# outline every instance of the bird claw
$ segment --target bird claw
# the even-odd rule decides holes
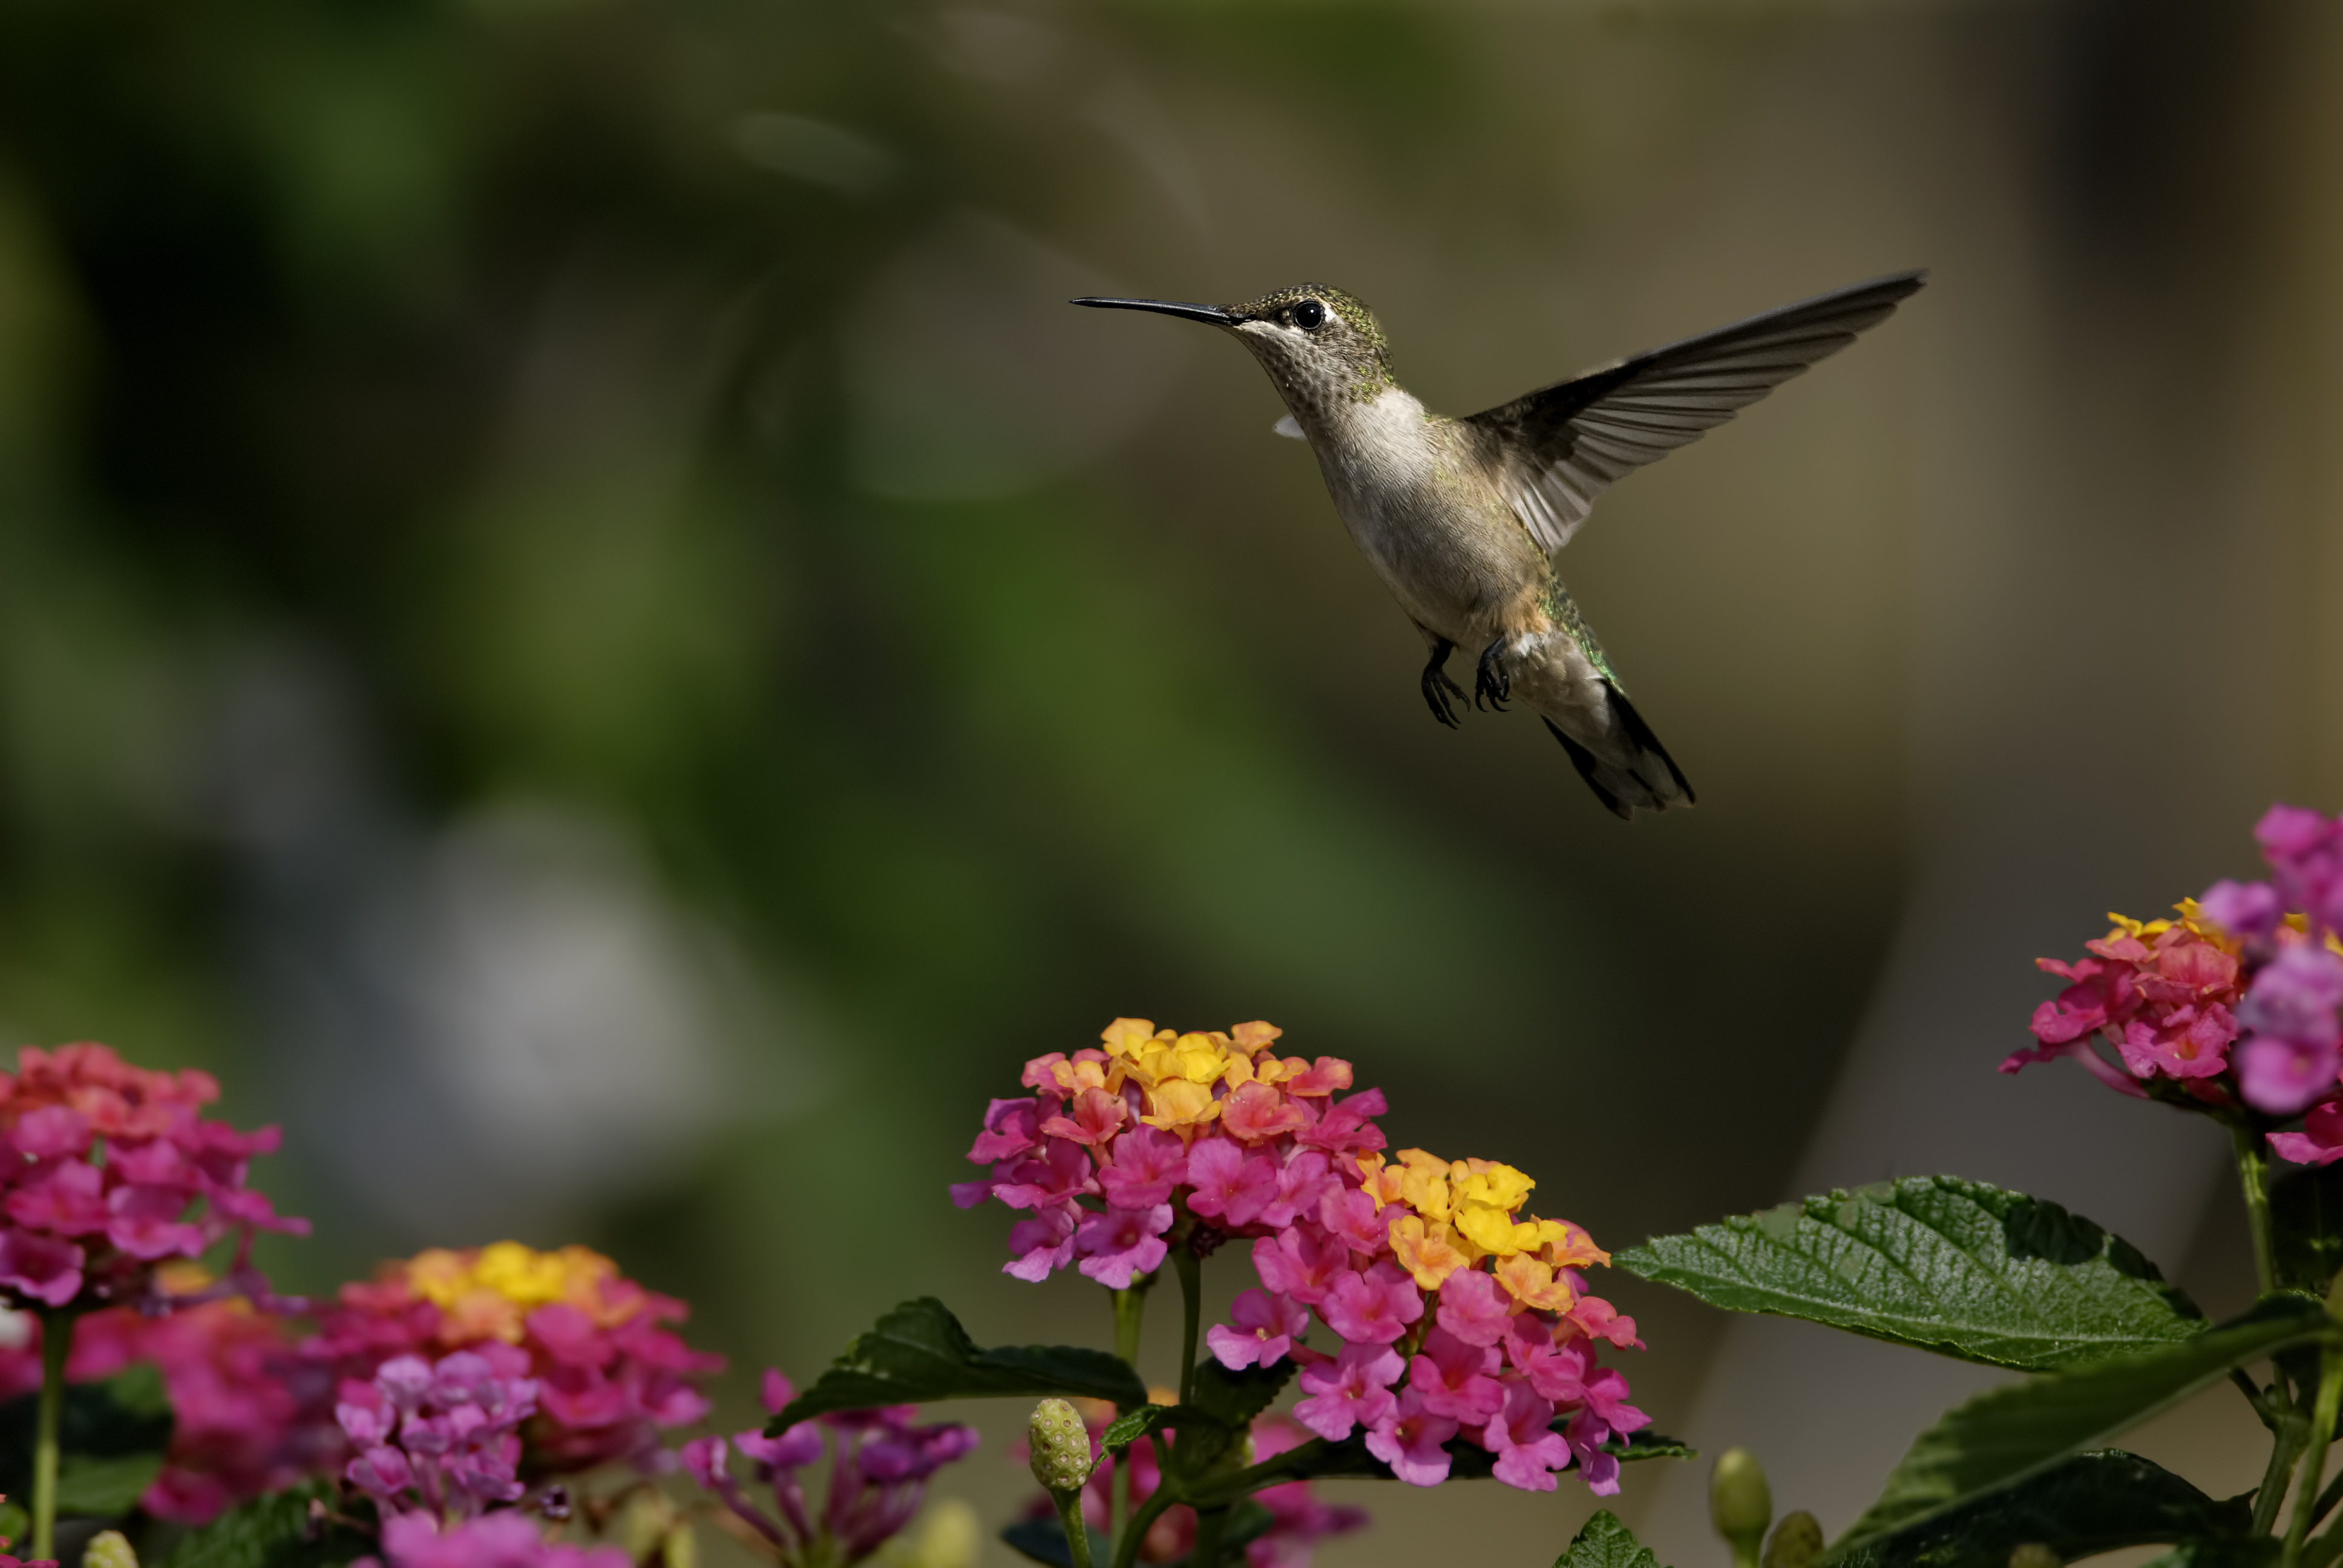
[[[1443,638],[1438,641],[1422,674],[1421,684],[1423,696],[1435,719],[1446,727],[1454,729],[1462,728],[1449,700],[1451,695],[1462,699],[1466,694],[1445,671],[1445,661],[1455,648],[1453,643]]]
[[[1511,694],[1510,678],[1504,668],[1502,657],[1506,639],[1501,636],[1485,648],[1478,660],[1474,702],[1475,708],[1481,708],[1485,700],[1487,707],[1498,712],[1507,711],[1505,702]]]

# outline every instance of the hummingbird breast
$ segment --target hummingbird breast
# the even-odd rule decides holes
[[[1477,451],[1452,420],[1427,414],[1416,398],[1393,386],[1373,399],[1313,409],[1302,418],[1338,513],[1358,547],[1408,614],[1422,626],[1466,648],[1477,648],[1498,635],[1542,629],[1541,604],[1551,570],[1548,561],[1485,474]]]

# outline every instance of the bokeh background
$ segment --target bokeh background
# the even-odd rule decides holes
[[[694,1338],[733,1357],[732,1412],[765,1362],[809,1374],[887,1303],[942,1293],[983,1339],[1106,1337],[1099,1292],[996,1273],[1008,1219],[943,1200],[985,1098],[1121,1012],[1195,1028],[1265,1016],[1387,1089],[1400,1141],[1512,1161],[1610,1246],[1823,1186],[1939,1167],[2028,1185],[2125,1231],[2218,1307],[2247,1289],[2214,1136],[2054,1074],[1995,1076],[2043,985],[2027,962],[2250,866],[2249,821],[2271,797],[2343,806],[2343,14],[2272,0],[1589,0],[1584,4],[931,0],[5,0],[0,6],[0,1037],[108,1040],[142,1062],[218,1070],[233,1118],[286,1124],[274,1190],[319,1230],[267,1260],[286,1286],[317,1291],[425,1243],[588,1241],[695,1306]],[[1564,573],[1704,804],[1627,828],[1604,814],[1526,714],[1435,728],[1414,690],[1421,645],[1339,531],[1306,448],[1272,437],[1275,395],[1237,347],[1177,321],[1066,309],[1081,292],[1231,299],[1314,277],[1373,303],[1410,387],[1450,412],[1831,286],[1917,264],[1933,286],[1859,347],[1604,498]],[[1841,1526],[1966,1372],[1715,1313],[1617,1279],[1653,1349],[1629,1370],[1662,1431],[1759,1448],[1784,1499]],[[1327,1563],[1549,1560],[1592,1504],[1562,1493],[1373,1491],[1379,1530],[1326,1548]],[[1705,1562],[1697,1472],[1636,1470],[1621,1509],[1674,1563]],[[999,1442],[952,1479],[994,1519],[1022,1489]],[[2223,1442],[2173,1431],[2169,1452],[2235,1465]]]

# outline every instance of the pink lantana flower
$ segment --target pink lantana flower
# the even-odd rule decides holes
[[[1368,1451],[1392,1469],[1394,1478],[1414,1486],[1434,1486],[1449,1477],[1453,1459],[1444,1445],[1458,1435],[1461,1424],[1453,1416],[1433,1410],[1421,1390],[1412,1385],[1401,1393],[1392,1412],[1370,1431],[1365,1441]]]
[[[1432,1414],[1450,1419],[1455,1424],[1481,1426],[1500,1413],[1505,1395],[1504,1386],[1493,1375],[1500,1370],[1502,1358],[1497,1348],[1472,1346],[1436,1326],[1425,1335],[1422,1350],[1411,1362],[1409,1385]],[[1537,1379],[1534,1369],[1528,1373],[1534,1387]]]
[[[1553,1491],[1557,1485],[1553,1473],[1570,1467],[1573,1456],[1565,1436],[1550,1430],[1556,1408],[1525,1383],[1510,1384],[1502,1413],[1486,1423],[1482,1432],[1483,1445],[1498,1457],[1493,1474],[1504,1483],[1527,1491]]]
[[[1075,1231],[1074,1246],[1081,1258],[1078,1267],[1082,1274],[1114,1290],[1129,1289],[1135,1277],[1153,1272],[1163,1262],[1168,1248],[1162,1238],[1172,1223],[1172,1206],[1167,1203],[1144,1211],[1116,1209],[1084,1214]]]
[[[1200,1139],[1188,1156],[1187,1172],[1191,1190],[1187,1201],[1191,1211],[1235,1230],[1252,1224],[1278,1195],[1278,1164],[1266,1155],[1246,1153],[1239,1145],[1222,1138]]]
[[[1310,1313],[1302,1304],[1260,1288],[1242,1292],[1232,1304],[1230,1325],[1213,1325],[1205,1333],[1207,1346],[1222,1366],[1233,1370],[1254,1366],[1272,1366],[1283,1358],[1309,1328]]]
[[[1397,1352],[1383,1345],[1347,1342],[1332,1362],[1303,1368],[1299,1385],[1307,1396],[1293,1408],[1294,1418],[1322,1437],[1337,1442],[1348,1438],[1358,1426],[1373,1426],[1393,1412],[1397,1402],[1390,1388],[1404,1372],[1405,1364]]]
[[[1424,1312],[1422,1293],[1406,1272],[1390,1261],[1373,1263],[1364,1273],[1344,1272],[1328,1292],[1320,1312],[1331,1328],[1344,1340],[1359,1344],[1386,1345],[1398,1341]]]

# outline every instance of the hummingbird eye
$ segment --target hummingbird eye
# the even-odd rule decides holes
[[[1295,325],[1306,331],[1314,332],[1322,326],[1326,313],[1322,304],[1315,300],[1304,300],[1292,308],[1292,317]]]

